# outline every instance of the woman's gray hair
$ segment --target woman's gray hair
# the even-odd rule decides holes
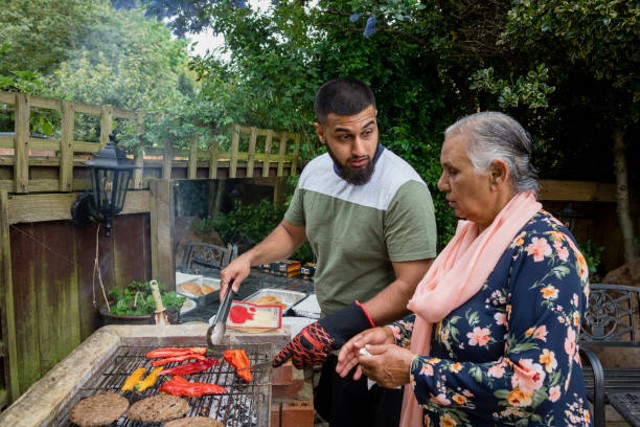
[[[447,128],[445,132],[445,137],[456,131],[469,136],[469,148],[468,155],[476,171],[481,172],[487,172],[494,160],[501,159],[507,164],[511,175],[512,183],[516,192],[530,191],[537,195],[539,188],[537,180],[537,171],[531,162],[532,144],[530,136],[516,120],[505,114],[498,112],[480,112],[462,118]]]

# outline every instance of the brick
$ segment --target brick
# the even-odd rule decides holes
[[[299,392],[303,389],[304,385],[304,380],[293,380],[291,383],[279,385],[272,385],[272,398],[277,399],[290,399],[295,400],[299,398]]]
[[[283,402],[282,405],[281,422],[280,427],[314,427],[314,410],[312,401],[306,400],[308,401],[299,401]]]
[[[280,412],[282,407],[282,403],[278,403],[276,404],[272,404],[271,406],[270,419],[270,427],[281,427],[280,422]]]
[[[272,385],[280,385],[291,384],[293,380],[293,364],[289,361],[277,368],[274,368],[272,372]]]

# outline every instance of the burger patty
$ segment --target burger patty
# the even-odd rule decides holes
[[[129,401],[125,398],[113,392],[106,392],[97,395],[85,398],[76,403],[71,410],[69,418],[71,422],[81,427],[104,426],[112,423],[120,418],[125,412],[129,406]]]
[[[184,399],[176,396],[166,395],[155,395],[138,401],[132,405],[127,412],[127,417],[132,420],[146,422],[159,422],[171,420],[181,417],[189,410],[189,403]]]
[[[177,419],[165,424],[164,427],[224,427],[222,423],[216,420],[206,417],[198,416],[200,417],[189,417]]]

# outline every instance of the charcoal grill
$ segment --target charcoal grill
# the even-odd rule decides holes
[[[109,391],[121,394],[132,404],[141,399],[158,394],[159,386],[169,377],[161,377],[156,385],[142,393],[119,391],[126,378],[137,367],[146,367],[150,372],[150,366],[145,355],[151,349],[169,346],[205,346],[205,336],[208,324],[197,324],[158,326],[154,325],[135,326],[125,325],[111,325],[100,329],[0,415],[0,425],[25,426],[75,426],[67,419],[72,406],[83,398]],[[253,378],[251,383],[246,383],[236,376],[234,368],[224,361],[204,372],[188,376],[189,380],[215,383],[229,390],[226,394],[187,398],[190,406],[187,416],[206,416],[220,421],[224,426],[237,427],[265,427],[269,425],[271,401],[271,385],[273,348],[267,336],[264,342],[244,342],[236,338],[230,343],[228,335],[225,342],[213,350],[220,355],[225,348],[244,348],[250,358]],[[162,424],[136,422],[123,416],[112,426],[159,426]],[[166,367],[178,365],[174,362]]]

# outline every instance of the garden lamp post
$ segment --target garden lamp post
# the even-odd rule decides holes
[[[125,151],[118,148],[114,135],[110,134],[108,144],[100,150],[94,158],[86,162],[91,174],[92,190],[81,194],[72,205],[71,211],[74,222],[79,225],[85,225],[91,222],[102,222],[105,226],[105,237],[111,236],[112,220],[123,208],[129,183],[131,178],[132,172],[135,167],[132,160],[127,157]]]

